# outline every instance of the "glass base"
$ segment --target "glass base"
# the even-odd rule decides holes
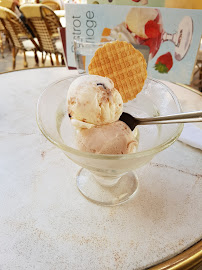
[[[99,183],[94,175],[89,171],[85,169],[82,169],[78,172],[77,177],[77,186],[82,195],[87,199],[94,203],[105,206],[113,206],[121,204],[127,201],[132,198],[135,193],[137,189],[138,184],[137,175],[132,172],[130,172],[122,176],[116,184],[112,186],[104,186]]]

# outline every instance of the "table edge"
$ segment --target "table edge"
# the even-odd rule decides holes
[[[163,262],[149,268],[147,269],[152,270],[167,270],[165,269],[174,270],[185,270],[196,269],[196,267],[198,267],[202,265],[202,240],[201,240],[195,244],[181,253]]]
[[[50,66],[34,67],[29,68],[25,68],[13,70],[6,71],[4,72],[0,72],[0,76],[1,75],[13,72],[20,71],[30,70],[34,69],[49,68],[63,68],[67,66],[63,65],[59,66],[55,66],[50,65]],[[169,82],[180,86],[197,94],[202,96],[202,92],[198,91],[200,90],[195,89],[190,86],[184,84],[173,82],[167,81]]]
[[[60,68],[62,67],[63,68],[67,66],[63,65],[59,66],[55,66],[49,65],[51,66],[46,66],[36,67],[26,68],[11,70],[3,72],[0,72],[0,75],[9,73],[18,71],[22,71],[35,69],[48,68]],[[200,90],[195,89],[190,86],[184,84],[173,82],[169,82],[177,85],[178,85],[191,91],[202,96],[202,92],[198,91]]]
[[[37,67],[39,66],[34,67],[26,68],[11,70],[3,72],[0,72],[0,75],[2,75],[15,72],[24,71],[36,69],[40,69],[51,68],[63,68],[67,67],[65,65],[57,66],[47,65],[49,66],[45,66]]]

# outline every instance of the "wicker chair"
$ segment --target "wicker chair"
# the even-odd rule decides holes
[[[39,51],[39,47],[36,42],[32,37],[31,35],[24,26],[22,22],[20,21],[15,13],[8,9],[3,7],[0,7],[0,20],[5,29],[6,33],[6,34],[9,38],[11,42],[12,51],[13,59],[13,69],[15,69],[16,63],[16,56],[19,50],[22,50],[24,54],[24,67],[28,67],[26,56],[26,51],[34,51],[36,64],[38,65],[37,49]]]
[[[26,18],[27,22],[37,38],[39,42],[40,49],[42,52],[42,62],[44,65],[46,58],[46,54],[50,54],[51,64],[54,65],[52,57],[52,53],[55,54],[56,58],[56,64],[59,65],[59,60],[58,56],[61,55],[62,60],[62,64],[64,64],[63,55],[62,43],[59,35],[58,28],[62,27],[58,17],[57,17],[52,9],[42,4],[29,4],[25,5],[23,5],[20,9]],[[43,56],[43,52],[46,52],[45,57]]]
[[[60,10],[61,8],[60,4],[56,1],[52,0],[44,0],[40,2],[42,3],[41,4],[45,5],[49,7],[53,10]]]
[[[14,5],[13,0],[0,0],[0,6],[3,7],[13,10],[14,9]]]
[[[3,59],[4,57],[4,49],[6,46],[6,44],[11,52],[11,47],[10,45],[9,38],[8,36],[5,28],[0,19],[0,49],[2,57]]]
[[[0,22],[0,49],[3,59],[4,57],[4,50],[3,37],[5,30],[5,29],[1,21]]]

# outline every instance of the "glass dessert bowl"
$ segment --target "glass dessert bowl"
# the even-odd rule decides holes
[[[134,130],[134,134],[138,140],[138,146],[135,152],[129,154],[111,155],[91,153],[78,150],[75,139],[75,130],[68,115],[67,108],[67,92],[69,87],[73,80],[83,75],[76,75],[78,76],[68,77],[54,83],[45,89],[38,100],[37,109],[37,122],[40,129],[44,136],[51,142],[62,150],[67,157],[77,164],[82,167],[77,174],[76,178],[78,190],[89,200],[100,205],[111,206],[120,204],[125,202],[134,196],[138,186],[137,175],[133,171],[149,162],[157,153],[172,145],[181,133],[183,128],[183,124],[155,125],[139,126]],[[123,111],[137,117],[152,117],[180,113],[181,109],[180,105],[176,97],[170,89],[162,83],[153,79],[147,78],[143,90],[139,93],[135,99],[124,104]]]

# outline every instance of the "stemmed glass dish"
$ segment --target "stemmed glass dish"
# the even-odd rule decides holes
[[[161,12],[162,11],[158,9],[138,8],[131,8],[126,17],[126,21],[115,27],[111,31],[110,36],[119,40],[125,40],[132,43],[142,45],[149,46],[150,50],[149,58],[152,59],[156,54],[159,50],[162,43],[169,41],[173,43],[175,47],[175,59],[180,61],[184,58],[188,51],[192,41],[193,31],[193,19],[189,16],[184,16],[177,27],[174,33],[168,33],[164,27]],[[147,20],[144,19],[147,18]]]
[[[46,88],[39,98],[37,106],[37,120],[39,128],[46,138],[63,151],[65,155],[83,168],[79,171],[76,177],[78,189],[87,199],[95,203],[107,206],[117,205],[127,201],[134,195],[138,185],[137,175],[133,171],[149,162],[157,153],[170,146],[179,136],[183,128],[183,124],[158,125],[146,126],[139,126],[134,130],[135,134],[139,141],[137,151],[131,154],[119,155],[112,155],[98,154],[83,152],[77,149],[75,141],[75,131],[68,116],[67,109],[67,93],[69,86],[73,80],[82,75],[78,75],[73,77],[68,77],[62,80],[58,81]],[[124,104],[124,112],[127,112],[136,117],[152,117],[180,113],[181,111],[180,105],[176,97],[173,93],[167,86],[156,80],[148,78],[145,83],[143,90],[139,93],[135,99]]]
[[[156,36],[151,38],[143,39],[137,36],[135,37],[138,44],[146,45],[150,47],[150,58],[154,57],[158,51],[162,43],[168,41],[172,42],[175,46],[175,58],[176,60],[180,61],[184,58],[187,53],[190,46],[192,40],[193,30],[193,22],[191,17],[189,16],[185,16],[180,22],[176,31],[176,32],[171,34],[166,32],[163,27],[162,18],[162,17],[159,10],[156,11],[158,11],[157,22],[160,26],[160,31],[159,35]]]

